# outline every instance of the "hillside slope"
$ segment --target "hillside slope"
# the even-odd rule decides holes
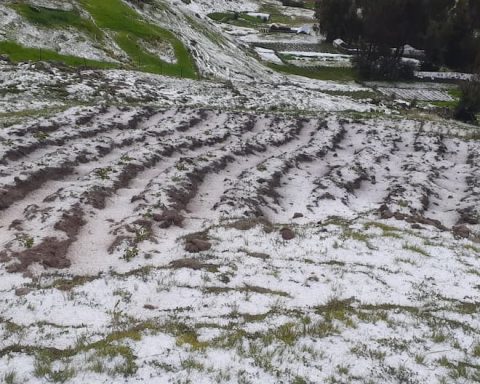
[[[119,0],[111,0],[99,3],[91,0],[71,0],[67,2],[51,0],[28,0],[20,1],[8,1],[0,6],[0,52],[10,53],[15,60],[32,59],[55,59],[73,63],[71,56],[88,59],[92,62],[78,61],[78,64],[87,64],[91,66],[105,66],[100,63],[109,63],[113,66],[132,68],[153,73],[172,74],[183,77],[192,77],[197,66],[202,76],[226,77],[233,76],[237,73],[244,77],[267,76],[266,70],[249,56],[247,52],[222,33],[205,15],[194,12],[189,7],[180,5],[176,2],[168,3],[158,2],[151,6],[146,6],[135,10],[133,4]],[[28,52],[12,54],[13,49],[6,44],[8,42],[32,49]]]

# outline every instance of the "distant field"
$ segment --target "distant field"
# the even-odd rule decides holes
[[[268,64],[269,67],[277,71],[285,73],[290,74],[321,80],[347,81],[351,81],[355,80],[355,74],[352,68],[330,67],[321,67],[311,68],[301,67],[290,65],[281,65],[271,63],[273,64]]]

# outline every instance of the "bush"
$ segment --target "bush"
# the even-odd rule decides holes
[[[357,71],[360,78],[367,80],[385,80],[389,81],[408,80],[412,80],[414,77],[414,65],[408,62],[405,62],[400,59],[388,55],[371,58],[361,53],[352,59],[353,66]]]
[[[478,75],[470,81],[463,83],[460,87],[461,91],[461,95],[460,100],[456,108],[454,113],[454,117],[458,120],[465,122],[475,122],[477,119],[476,115],[480,112],[480,75]]]
[[[422,62],[420,67],[420,71],[435,72],[436,72],[440,70],[440,67],[436,64],[433,63],[429,61],[425,61],[423,62]]]
[[[305,2],[302,0],[281,0],[282,5],[285,6],[301,8],[305,8]]]

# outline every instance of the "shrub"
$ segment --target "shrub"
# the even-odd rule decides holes
[[[302,0],[281,0],[282,5],[285,6],[301,8],[305,8],[305,2]]]
[[[463,83],[460,87],[461,91],[461,95],[460,100],[456,108],[454,113],[454,117],[458,120],[465,122],[475,122],[477,119],[476,115],[480,112],[480,75],[478,75],[470,81]]]
[[[359,54],[352,59],[352,63],[360,78],[368,80],[386,80],[390,81],[405,80],[410,80],[414,78],[414,67],[412,63],[405,62],[398,58],[387,54],[378,56],[373,58],[360,52]]]

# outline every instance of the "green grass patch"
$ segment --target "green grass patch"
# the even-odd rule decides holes
[[[261,18],[249,15],[245,13],[223,12],[216,12],[206,15],[211,19],[217,22],[230,24],[242,27],[248,27],[252,28],[257,27],[266,23]]]
[[[471,244],[466,244],[465,243],[464,248],[470,251],[477,252],[475,253],[480,253],[480,247],[475,246]]]
[[[301,76],[314,79],[320,80],[343,81],[355,81],[355,74],[352,68],[330,67],[315,67],[311,68],[294,66],[295,65],[283,64],[284,65],[269,63],[267,65],[272,69],[278,72]]]
[[[83,18],[77,10],[67,11],[56,9],[52,9],[40,7],[36,7],[28,4],[17,4],[13,6],[16,11],[30,22],[36,24],[49,28],[63,28],[72,27],[86,32],[96,38],[103,38],[103,32],[91,21],[85,18]]]
[[[337,320],[344,321],[348,318],[349,314],[354,311],[353,305],[354,301],[353,299],[348,299],[342,300],[333,298],[335,299],[332,299],[324,305],[319,306],[315,307],[315,312],[324,316],[327,321]]]
[[[367,230],[371,228],[376,228],[381,229],[383,233],[382,234],[383,237],[387,237],[399,239],[403,238],[400,234],[400,230],[398,228],[379,222],[373,222],[373,221],[365,224],[365,229]]]
[[[134,66],[146,72],[191,78],[196,78],[196,71],[194,62],[189,52],[180,40],[171,32],[143,21],[135,11],[123,3],[119,0],[80,0],[81,4],[88,10],[95,20],[98,27],[116,32],[116,40],[119,45],[129,56],[132,61]],[[146,42],[167,42],[172,46],[178,63],[168,63],[142,49],[141,44],[142,40]]]
[[[428,257],[430,257],[430,254],[426,251],[420,247],[415,245],[407,244],[405,244],[401,247],[405,250],[408,250],[419,254]]]
[[[460,100],[461,94],[460,87],[456,87],[449,90],[448,94],[454,99],[450,101],[441,101],[431,102],[431,104],[440,108],[442,108],[455,109],[457,106]]]
[[[14,42],[8,41],[0,41],[0,54],[6,54],[13,62],[30,61],[54,61],[61,62],[67,65],[75,67],[82,67],[104,69],[114,68],[118,66],[117,64],[113,63],[91,60],[69,55],[63,55],[51,50],[26,47],[20,45]]]
[[[69,108],[73,105],[66,104],[66,105],[40,109],[26,110],[6,112],[0,112],[0,129],[8,127],[18,123],[25,122],[26,119],[34,118],[37,119],[43,117],[49,117],[54,115],[54,114],[62,112]]]
[[[282,8],[272,4],[264,4],[260,7],[259,12],[271,14],[271,18],[270,22],[273,23],[290,25],[295,26],[308,23],[313,23],[315,19],[308,17],[295,17],[287,15],[282,12]]]

